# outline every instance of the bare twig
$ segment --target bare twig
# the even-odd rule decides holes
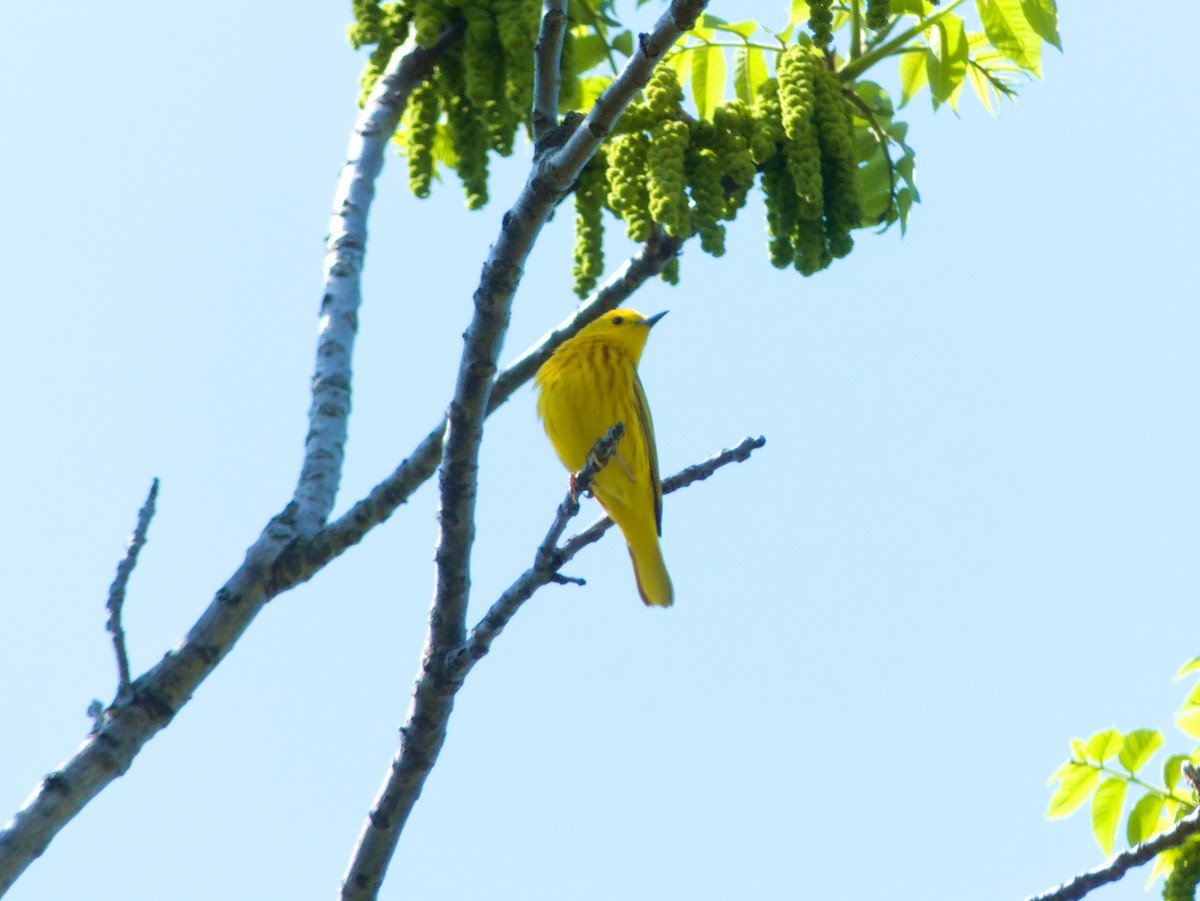
[[[318,434],[308,439],[305,464],[293,502],[269,522],[246,556],[178,646],[166,654],[160,662],[130,684],[130,700],[105,709],[82,745],[59,769],[49,774],[0,833],[0,896],[6,892],[30,863],[44,852],[54,837],[83,807],[129,768],[143,746],[168,724],[237,641],[270,598],[303,580],[290,568],[281,575],[275,568],[285,551],[326,519],[340,474],[348,385],[349,346],[339,344],[339,334],[353,339],[353,327],[344,322],[323,327],[320,346],[339,359],[329,367],[318,361],[312,423]],[[370,202],[370,180],[379,172],[387,140],[412,88],[423,79],[444,48],[440,46],[398,51],[364,107],[351,145],[357,168],[344,170],[334,200],[334,210],[346,210]],[[359,300],[357,275],[363,251],[363,231],[348,220],[342,237],[331,242],[328,289],[339,297],[322,303],[325,317],[352,317]],[[318,396],[329,400],[335,411],[328,415],[319,409]]]
[[[614,523],[606,516],[561,547],[557,543],[570,519],[579,512],[578,501],[569,493],[558,509],[554,523],[536,553],[534,566],[527,570],[501,595],[471,632],[467,644],[455,658],[463,676],[490,650],[491,644],[512,618],[523,603],[538,589],[551,582],[574,582],[582,585],[582,580],[563,577],[560,572],[562,567],[587,545],[599,539]],[[663,484],[664,495],[707,478],[725,464],[747,460],[751,453],[765,444],[765,437],[745,439],[735,447],[721,452],[670,477]],[[577,493],[582,493],[596,474],[588,469],[592,463],[591,457],[577,478]]]
[[[701,462],[688,467],[663,481],[663,494],[668,494],[708,478],[720,468],[728,463],[745,461],[753,451],[766,445],[765,437],[760,436],[756,438],[747,437],[734,447],[725,450]],[[612,520],[606,516],[596,521],[583,532],[571,538],[561,549],[562,563],[567,562],[586,546],[595,542],[613,525]]]
[[[129,663],[124,631],[121,620],[128,581],[136,565],[139,553],[146,541],[148,528],[155,512],[155,507],[160,481],[154,477],[147,497],[138,514],[136,525],[128,543],[126,555],[118,565],[116,575],[110,589],[106,607],[110,615],[105,626],[112,638],[118,673],[118,685],[114,703],[121,703],[129,699],[131,680]]]
[[[1100,867],[1080,873],[1053,890],[1029,897],[1026,901],[1074,901],[1084,897],[1093,890],[1122,878],[1128,870],[1149,862],[1162,852],[1181,845],[1193,835],[1200,833],[1200,807],[1199,806],[1168,830],[1137,844],[1114,856],[1112,860]]]
[[[535,144],[540,143],[544,136],[558,124],[558,106],[561,81],[560,65],[563,42],[568,23],[567,0],[545,0],[539,34],[534,53],[534,84],[532,118],[533,137]]]

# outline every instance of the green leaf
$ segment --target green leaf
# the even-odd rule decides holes
[[[586,76],[579,79],[580,88],[579,99],[576,104],[576,108],[586,110],[590,108],[603,91],[613,82],[612,76]]]
[[[1111,728],[1094,734],[1088,738],[1086,745],[1086,751],[1088,759],[1101,763],[1117,755],[1123,745],[1123,736],[1117,729]]]
[[[1062,51],[1061,39],[1057,29],[1057,13],[1055,0],[1022,0],[1021,6],[1027,20],[1032,28],[1043,40]]]
[[[682,87],[687,85],[691,75],[692,61],[693,54],[689,52],[678,52],[664,60],[665,64],[675,70],[678,81]]]
[[[702,24],[715,30],[735,34],[745,40],[761,28],[757,22],[749,20],[735,23],[730,23],[720,18],[706,13],[701,18]]]
[[[696,49],[692,52],[692,91],[699,118],[706,120],[711,118],[712,112],[724,97],[726,77],[726,68],[723,48],[710,46]]]
[[[573,45],[574,51],[575,70],[580,73],[586,72],[608,59],[608,44],[602,36],[593,32],[583,36],[575,36]]]
[[[631,31],[623,31],[614,37],[611,43],[612,48],[627,57],[633,56],[633,37]]]
[[[1136,773],[1164,743],[1164,737],[1160,731],[1147,729],[1137,729],[1125,736],[1118,754],[1119,762],[1131,773]]]
[[[952,106],[966,74],[968,55],[968,44],[965,29],[961,18],[948,14],[935,23],[929,34],[929,51],[926,55],[926,69],[935,108],[944,102],[950,102]]]
[[[991,115],[996,116],[998,112],[992,101],[992,87],[978,67],[971,65],[967,71],[967,78],[981,103]]]
[[[734,84],[736,96],[747,104],[753,103],[759,86],[768,79],[768,71],[763,51],[757,47],[743,47],[736,50],[734,58]]]
[[[927,0],[892,0],[891,7],[893,13],[898,15],[907,13],[923,18],[931,14],[934,9],[933,5]]]
[[[1088,764],[1075,763],[1060,777],[1060,786],[1052,795],[1046,814],[1049,819],[1064,817],[1074,812],[1086,802],[1101,774],[1100,770]]]
[[[1186,708],[1200,706],[1200,681],[1198,681],[1188,694],[1181,708]]]
[[[1146,794],[1134,805],[1129,814],[1126,827],[1126,839],[1131,846],[1146,839],[1156,832],[1164,801],[1161,797],[1155,794]]]
[[[928,83],[927,58],[932,54],[926,49],[905,52],[902,56],[899,66],[901,85],[901,102],[899,106],[903,107]]]
[[[1200,670],[1200,657],[1195,657],[1183,665],[1177,673],[1174,678],[1179,679],[1195,671]]]
[[[1113,845],[1122,810],[1128,783],[1118,778],[1108,778],[1097,788],[1091,804],[1093,833],[1106,857],[1112,854]]]
[[[1026,70],[1040,77],[1041,39],[1031,26],[1022,9],[1022,0],[977,0],[977,8],[986,34],[993,46],[1005,56]]]
[[[1086,759],[1086,745],[1081,739],[1073,738],[1069,742],[1074,760],[1082,761]]]
[[[908,188],[903,188],[896,192],[897,207],[900,220],[902,237],[906,232],[907,220],[913,203],[916,198],[916,192]]]
[[[1200,707],[1189,707],[1183,709],[1177,716],[1175,722],[1176,726],[1187,735],[1194,739],[1200,739]]]
[[[1168,792],[1172,792],[1179,783],[1182,776],[1182,766],[1184,762],[1190,760],[1189,755],[1181,754],[1178,754],[1168,757],[1163,766],[1163,782]]]

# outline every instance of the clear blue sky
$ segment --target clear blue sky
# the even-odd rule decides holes
[[[408,827],[383,897],[538,899],[1020,899],[1101,861],[1085,817],[1046,823],[1047,781],[1075,737],[1109,726],[1168,728],[1170,750],[1192,747],[1169,723],[1188,686],[1169,681],[1179,663],[1196,654],[1200,457],[1196,221],[1193,2],[1164,0],[1140,16],[1127,2],[1063,3],[1064,54],[1048,53],[1045,76],[996,122],[966,96],[961,120],[917,100],[908,111],[922,194],[907,237],[862,235],[852,257],[811,280],[769,267],[758,209],[743,213],[719,262],[688,249],[680,288],[653,283],[635,301],[645,313],[670,308],[642,363],[667,473],[755,433],[769,438],[758,456],[666,501],[663,544],[678,596],[670,612],[639,604],[623,546],[612,536],[569,566],[588,586],[548,588],[530,602],[461,692],[445,750]],[[0,243],[5,285],[5,406],[4,627],[0,631],[0,820],[85,736],[89,700],[111,698],[115,680],[102,609],[108,585],[152,476],[163,479],[158,514],[130,592],[126,617],[135,669],[152,665],[191,624],[292,489],[301,456],[326,225],[363,61],[344,44],[350,4],[222,3],[6,4],[0,12]],[[9,896],[16,900],[330,898],[392,751],[408,700],[431,593],[435,493],[428,485],[390,521],[311,583],[274,601],[170,728],[58,838]],[[449,396],[478,269],[525,160],[498,165],[489,208],[468,214],[454,180],[416,202],[394,157],[384,172],[371,229],[342,510],[391,469],[436,421]],[[526,565],[566,486],[524,389],[488,423],[471,609],[478,612]],[[530,261],[503,358],[508,361],[569,312],[569,216],[558,216]],[[1143,898],[1144,869],[1097,899]]]

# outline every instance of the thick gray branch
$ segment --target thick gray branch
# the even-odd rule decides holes
[[[451,658],[465,641],[480,446],[501,347],[526,259],[556,204],[567,192],[635,93],[646,84],[656,64],[677,39],[693,26],[708,0],[673,0],[650,34],[641,36],[637,51],[564,145],[548,141],[535,156],[531,173],[514,206],[503,216],[501,232],[486,261],[474,299],[475,313],[466,331],[453,399],[449,406],[439,474],[439,534],[435,559],[435,587],[422,661],[402,740],[380,794],[362,831],[343,884],[343,897],[375,898],[410,810],[444,743],[448,721],[459,682],[451,674]],[[408,785],[406,790],[392,794],[387,791],[391,783]]]
[[[1164,851],[1180,846],[1191,836],[1200,833],[1200,806],[1178,822],[1169,830],[1137,844],[1114,856],[1112,860],[1100,867],[1078,874],[1057,888],[1038,895],[1030,896],[1026,901],[1077,901],[1095,889],[1118,880],[1130,869],[1148,863]]]
[[[533,140],[537,145],[548,132],[558,124],[558,108],[561,80],[560,64],[563,42],[568,23],[567,0],[545,0],[539,35],[535,49],[534,91],[532,115]]]
[[[49,774],[0,833],[0,896],[6,892],[31,862],[43,853],[53,838],[89,801],[128,769],[143,746],[169,722],[237,641],[269,599],[300,581],[292,568],[276,569],[281,557],[302,535],[312,533],[327,517],[339,479],[349,399],[349,359],[359,295],[358,279],[365,243],[365,213],[373,192],[371,181],[380,170],[386,145],[412,88],[424,78],[442,51],[438,47],[397,53],[369,99],[356,126],[348,163],[335,194],[334,236],[330,240],[329,277],[317,357],[312,418],[304,465],[293,503],[272,520],[247,553],[245,559],[177,647],[130,685],[129,699],[104,710],[80,748],[59,769]]]
[[[424,50],[409,44],[397,50],[376,84],[355,125],[336,191],[326,246],[325,273],[305,454],[294,498],[299,507],[298,521],[303,534],[311,534],[322,526],[333,507],[340,482],[351,403],[352,357],[361,300],[361,278],[367,238],[367,221],[386,147],[394,134],[412,89],[423,81],[447,46],[459,38],[458,30],[447,30],[437,46]]]

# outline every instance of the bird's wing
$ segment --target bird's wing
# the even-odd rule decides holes
[[[662,506],[662,492],[654,431],[648,402],[639,377],[635,372],[633,380],[636,410],[640,427],[646,443],[645,451],[648,461],[657,533],[661,536]]]

